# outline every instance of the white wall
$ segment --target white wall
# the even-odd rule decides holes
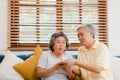
[[[110,52],[113,54],[115,54],[120,53],[120,46],[119,48],[120,44],[120,24],[119,20],[120,14],[120,7],[119,9],[120,5],[119,6],[120,1],[118,0],[108,0],[108,21],[109,37],[109,43],[110,47],[108,48],[110,48]],[[7,47],[7,0],[0,0],[0,53],[4,53],[6,51]]]
[[[109,39],[110,51],[111,53],[116,55],[117,54],[119,53],[120,55],[120,19],[119,21],[120,15],[120,4],[119,6],[120,0],[108,0],[108,21],[109,35]]]
[[[7,0],[0,0],[0,53],[4,53],[6,51],[7,47]]]

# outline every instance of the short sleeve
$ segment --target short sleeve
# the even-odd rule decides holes
[[[97,59],[97,65],[101,66],[102,68],[106,70],[106,66],[107,68],[110,67],[110,57],[108,49],[106,45],[102,45],[99,49],[99,53],[100,53],[98,58]]]
[[[39,67],[45,68],[45,67],[47,63],[47,53],[45,52],[44,51],[40,58],[37,65]]]

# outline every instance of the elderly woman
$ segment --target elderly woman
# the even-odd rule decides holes
[[[54,33],[51,37],[49,44],[49,49],[51,50],[47,51],[46,51],[42,54],[41,59],[40,57],[37,67],[38,65],[37,72],[37,76],[41,78],[41,80],[70,80],[74,79],[75,76],[74,75],[72,72],[72,71],[69,65],[65,64],[67,63],[63,61],[66,59],[68,59],[72,58],[72,56],[68,54],[65,53],[65,51],[69,46],[67,36],[62,32],[56,32],[58,33]]]

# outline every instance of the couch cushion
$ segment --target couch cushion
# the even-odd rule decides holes
[[[42,50],[40,46],[38,44],[37,46],[34,50],[34,54],[23,62],[24,63],[20,63],[13,66],[14,69],[18,72],[27,80],[38,80],[40,79],[36,76],[36,72],[38,60],[42,53]]]
[[[18,54],[17,56],[22,59],[25,60],[29,58],[29,57],[33,55],[32,53],[30,54]]]
[[[0,57],[0,63],[1,63],[4,57],[5,56],[1,54]]]
[[[22,76],[13,69],[13,65],[14,65],[20,62],[23,62],[23,60],[19,58],[11,52],[9,51],[7,51],[4,58],[1,63],[0,66],[0,80],[24,80]]]
[[[76,59],[77,59],[77,54],[72,55],[73,58]]]

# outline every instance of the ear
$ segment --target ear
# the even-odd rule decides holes
[[[93,39],[94,37],[94,35],[91,31],[90,34],[92,37]]]

